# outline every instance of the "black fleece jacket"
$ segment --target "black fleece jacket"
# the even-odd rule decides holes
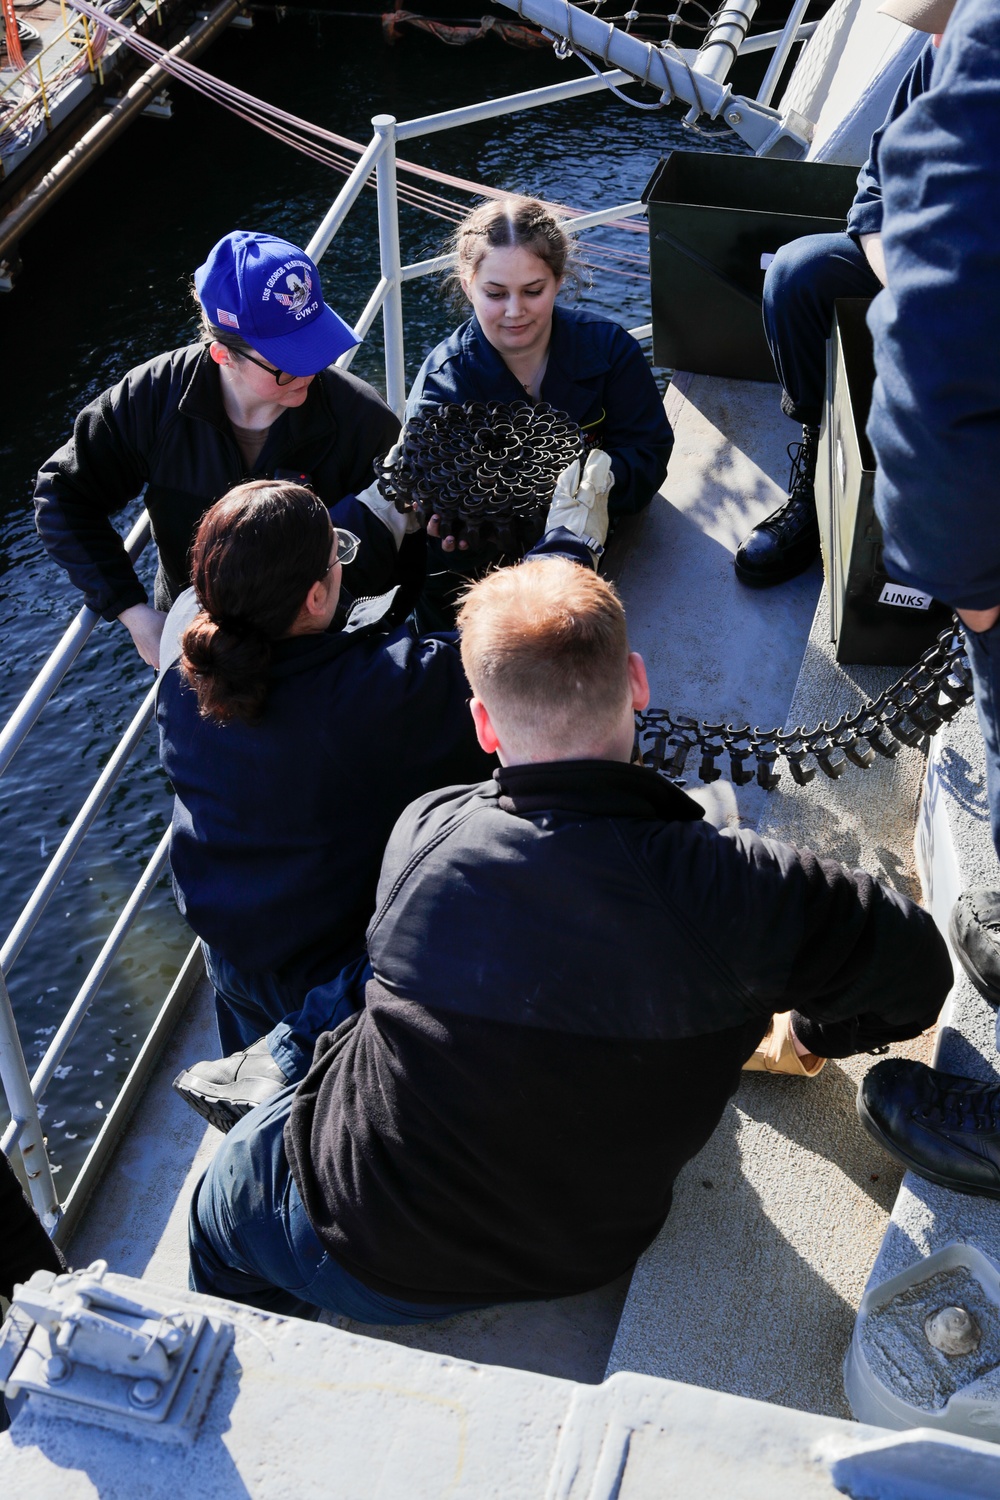
[[[915,1035],[932,1023],[952,981],[947,949],[929,914],[869,876],[743,830],[719,832],[703,822],[700,806],[646,769],[605,761],[507,767],[486,783],[426,795],[403,812],[387,846],[367,945],[374,972],[363,1011],[320,1040],[312,1069],[297,1092],[285,1134],[286,1152],[310,1220],[331,1254],[364,1283],[389,1295],[426,1303],[490,1301],[569,1294],[602,1284],[627,1269],[654,1237],[670,1208],[673,1179],[711,1134],[773,1012],[795,1008],[801,1040],[819,1055],[840,1056]]]
[[[356,596],[381,593],[399,581],[395,545],[386,527],[352,497],[372,482],[374,458],[390,448],[399,432],[398,420],[375,390],[349,373],[329,367],[314,379],[302,406],[284,411],[273,425],[252,474],[248,474],[223,405],[218,370],[201,344],[174,350],[136,368],[79,412],[72,437],[45,462],[38,474],[35,493],[36,524],[46,550],[82,592],[86,603],[108,620],[148,598],[110,518],[143,491],[161,561],[156,603],[165,608],[189,582],[188,553],[199,519],[213,503],[244,479],[305,473],[339,525],[358,532],[365,544],[351,577]]]

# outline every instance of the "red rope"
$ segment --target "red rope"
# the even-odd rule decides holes
[[[237,116],[318,162],[347,175],[357,164],[335,146],[358,156],[367,148],[356,141],[282,110],[219,79],[183,59],[168,55],[166,49],[125,26],[86,0],[68,0],[73,8],[88,16],[117,35],[142,56],[162,67],[166,72]],[[499,198],[507,196],[506,191],[397,158],[398,170],[480,197]],[[413,184],[401,183],[398,189],[401,200],[446,220],[459,221],[467,210],[461,205]],[[628,220],[615,220],[608,226],[646,234],[648,226]],[[549,209],[566,217],[578,217],[585,211],[542,200]],[[635,272],[619,271],[621,275],[633,276]],[[13,0],[0,0],[5,7]]]

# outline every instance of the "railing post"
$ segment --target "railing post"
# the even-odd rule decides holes
[[[5,979],[0,971],[0,1077],[12,1117],[19,1130],[17,1141],[28,1178],[32,1203],[46,1230],[51,1234],[58,1221],[60,1210],[41,1127],[37,1104],[34,1098]]]
[[[395,116],[377,114],[371,122],[377,135],[386,139],[386,147],[379,159],[376,171],[377,201],[381,274],[388,286],[382,308],[387,402],[401,419],[405,406],[406,392],[402,303],[401,264],[396,187]]]
[[[791,50],[798,38],[799,25],[808,7],[809,0],[794,0],[780,37],[775,47],[765,75],[756,98],[761,104],[770,105],[774,93]]]

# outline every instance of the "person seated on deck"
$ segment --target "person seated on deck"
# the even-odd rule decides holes
[[[615,484],[609,505],[612,518],[640,511],[649,504],[664,478],[674,439],[656,383],[640,346],[619,324],[586,309],[565,307],[554,300],[568,279],[574,277],[570,240],[551,211],[537,200],[511,195],[478,206],[458,225],[451,242],[457,261],[454,279],[474,314],[427,356],[409,394],[407,417],[429,405],[471,402],[543,402],[568,414],[582,429],[586,440],[610,453]],[[485,573],[503,555],[489,546],[470,552],[461,540],[439,539],[433,520],[429,528],[427,577],[419,619],[435,628],[451,628],[458,593],[466,582]]]
[[[327,506],[310,490],[297,484],[260,480],[238,486],[208,511],[199,524],[192,552],[193,587],[180,596],[166,621],[157,708],[161,761],[175,793],[170,857],[178,906],[202,941],[207,971],[215,991],[222,1054],[250,1052],[235,1059],[243,1094],[302,1075],[311,1060],[313,1040],[337,1009],[335,997],[315,1022],[303,1004],[309,990],[364,957],[364,930],[371,914],[382,853],[395,819],[414,796],[439,786],[488,774],[492,764],[476,744],[466,707],[469,692],[455,642],[443,636],[421,638],[405,620],[412,601],[399,589],[354,607],[342,628],[332,628],[346,567],[355,567],[356,537],[333,526]],[[208,1118],[230,1124],[225,1060],[180,1076],[181,1093]]]
[[[817,1056],[841,1057],[915,1036],[934,1021],[952,979],[947,949],[929,914],[869,876],[742,829],[715,830],[686,793],[632,761],[635,711],[649,700],[643,660],[629,651],[622,605],[609,584],[570,559],[553,557],[495,571],[472,587],[459,612],[461,646],[480,746],[502,763],[490,781],[426,794],[403,812],[388,842],[367,942],[372,972],[362,1009],[320,1040],[307,1078],[250,1113],[226,1138],[193,1196],[190,1221],[191,1285],[280,1313],[314,1316],[318,1308],[376,1323],[426,1322],[473,1306],[585,1292],[624,1273],[657,1234],[669,1210],[674,1178],[710,1137],[775,1011],[789,1011],[801,1046]]]
[[[156,668],[165,611],[190,579],[188,557],[198,521],[210,505],[246,477],[295,478],[310,483],[341,525],[359,534],[366,544],[355,570],[356,596],[383,592],[403,576],[412,550],[422,577],[423,538],[414,538],[402,554],[384,508],[379,519],[353,497],[371,482],[373,461],[395,442],[400,422],[372,387],[332,363],[359,342],[355,333],[324,303],[317,267],[302,250],[270,234],[236,231],[220,239],[193,278],[201,320],[201,340],[142,363],[83,409],[76,420],[72,437],[40,468],[35,489],[36,522],[44,547],[83,593],[86,604],[108,620],[118,619],[127,627],[142,658]],[[159,556],[153,607],[110,517],[140,494],[143,489]]]
[[[763,294],[764,327],[782,389],[781,410],[803,428],[801,441],[788,447],[792,465],[787,498],[771,515],[754,527],[738,548],[734,564],[737,578],[747,586],[767,587],[788,581],[809,567],[820,552],[814,485],[826,372],[826,350],[837,298],[873,298],[886,282],[881,230],[883,211],[880,146],[884,131],[930,86],[939,34],[929,42],[900,84],[883,126],[872,137],[869,158],[859,174],[857,192],[843,233],[809,235],[782,246],[775,255],[765,275]],[[888,0],[877,9],[921,31],[941,33],[956,0]]]
[[[343,627],[333,627],[345,567],[355,567],[356,537],[333,526],[326,505],[309,490],[296,484],[256,481],[239,486],[209,510],[198,527],[192,555],[194,587],[179,598],[166,621],[157,709],[162,764],[175,792],[170,858],[179,908],[201,939],[217,1005],[222,1059],[188,1068],[176,1081],[177,1090],[201,1113],[224,1129],[274,1089],[304,1075],[318,1035],[350,1010],[351,979],[365,967],[364,933],[373,910],[382,853],[395,820],[413,798],[432,789],[487,776],[496,762],[478,746],[467,706],[469,691],[453,634],[421,636],[406,618],[413,602],[401,588],[355,605]],[[606,494],[591,491],[586,472],[573,497],[551,510],[552,524],[536,551],[582,547],[559,520],[568,505],[584,516],[590,503],[606,509]],[[345,971],[341,986],[308,993]],[[595,454],[591,474],[608,460]]]

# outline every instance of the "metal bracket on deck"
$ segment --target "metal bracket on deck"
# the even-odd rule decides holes
[[[59,1275],[37,1271],[26,1284],[16,1286],[8,1317],[0,1332],[0,1389],[12,1398],[24,1392],[64,1415],[133,1430],[138,1423],[152,1435],[191,1441],[201,1419],[222,1360],[232,1341],[231,1325],[192,1309],[179,1309],[131,1300],[102,1284],[107,1263],[97,1260],[85,1271]]]

